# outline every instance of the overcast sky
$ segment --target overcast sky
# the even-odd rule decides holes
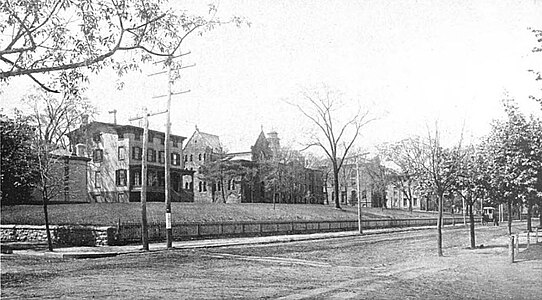
[[[425,134],[427,125],[437,122],[453,141],[464,124],[468,136],[480,136],[488,132],[491,119],[502,117],[501,100],[506,92],[517,100],[525,111],[540,114],[540,108],[527,95],[539,93],[541,85],[535,82],[528,69],[542,70],[542,53],[531,54],[536,39],[527,27],[542,28],[542,1],[384,1],[223,1],[218,2],[219,15],[224,18],[233,15],[244,16],[253,24],[249,27],[224,26],[200,36],[192,36],[183,48],[192,53],[184,61],[198,66],[184,70],[182,80],[174,86],[177,91],[191,89],[190,93],[174,97],[172,108],[173,133],[189,137],[197,124],[201,131],[219,135],[229,151],[249,151],[263,125],[265,133],[276,129],[283,144],[297,148],[309,126],[297,110],[284,101],[295,102],[301,89],[324,83],[343,92],[345,99],[353,103],[361,102],[379,118],[366,127],[357,146],[367,148],[374,144],[403,138],[413,134]],[[92,79],[87,95],[100,111],[97,121],[113,122],[108,110],[117,109],[119,123],[124,124],[144,106],[160,111],[166,104],[165,98],[155,100],[150,97],[166,93],[166,81],[164,76],[148,77],[146,71],[121,77],[125,84],[124,89],[116,90],[116,78],[110,71]],[[17,79],[2,87],[5,107],[12,106],[27,85],[24,79]],[[205,6],[197,1],[186,6],[186,10],[206,14]],[[164,117],[154,117],[151,127],[163,131]]]

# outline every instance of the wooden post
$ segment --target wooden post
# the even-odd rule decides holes
[[[510,263],[514,263],[514,237],[515,236],[511,235],[509,237],[509,253]]]
[[[538,244],[538,235],[539,229],[537,226],[536,231],[536,244]]]
[[[516,233],[515,242],[516,251],[519,255],[519,233]]]
[[[527,234],[527,249],[530,245],[530,231],[528,231]]]
[[[148,118],[148,113],[146,108],[144,108],[144,122],[143,145],[142,155],[141,184],[141,197],[142,226],[141,230],[142,230],[141,236],[143,249],[145,251],[149,251],[148,234],[147,215],[146,210],[147,188],[147,160],[148,138],[148,125],[149,127]]]

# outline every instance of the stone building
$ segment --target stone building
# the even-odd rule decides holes
[[[185,167],[196,172],[193,183],[196,202],[256,203],[270,203],[274,201],[278,203],[323,203],[325,198],[323,191],[323,171],[305,167],[303,158],[297,151],[297,157],[292,158],[292,153],[287,161],[281,158],[284,151],[280,146],[280,140],[277,133],[273,131],[266,136],[262,129],[250,151],[231,153],[224,153],[223,149],[218,136],[202,132],[197,129],[184,147],[184,153]],[[251,170],[252,175],[248,176],[230,171],[228,177],[216,182],[205,180],[203,175],[199,172],[202,165],[221,163],[225,168]],[[287,181],[288,187],[277,183],[280,174],[288,174],[291,179]],[[274,168],[274,177],[266,173],[269,168]]]
[[[214,184],[200,178],[199,173],[200,167],[204,164],[220,158],[223,154],[223,149],[220,141],[219,136],[202,132],[196,127],[194,132],[187,142],[183,150],[184,169],[195,172],[195,176],[185,182],[185,189],[190,189],[194,190],[194,202],[206,202],[210,203],[216,201],[215,197],[216,191],[221,191],[222,187],[220,184]]]
[[[73,150],[77,155],[90,158],[87,167],[87,188],[91,201],[98,202],[129,202],[140,201],[141,193],[141,180],[142,160],[147,159],[147,201],[165,201],[165,167],[165,151],[164,146],[165,136],[163,132],[149,130],[147,157],[142,157],[143,146],[142,142],[143,128],[130,125],[120,125],[98,122],[82,123],[80,128],[68,134]],[[183,185],[183,181],[192,181],[194,171],[184,170],[182,146],[185,137],[170,134],[171,148],[171,164],[170,168],[171,196],[171,201],[194,202],[192,189]]]

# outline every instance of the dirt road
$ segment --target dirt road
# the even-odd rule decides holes
[[[64,260],[2,255],[2,299],[39,298],[88,299],[92,298],[119,299],[255,299],[259,298],[298,299],[540,299],[542,288],[542,244],[532,245],[528,249],[522,248],[516,263],[508,263],[506,229],[502,226],[477,228],[477,245],[484,244],[483,248],[471,250],[465,248],[469,245],[467,229],[461,228],[444,230],[444,257],[437,257],[435,230],[430,230],[279,244],[229,247],[198,250],[174,250],[90,260]]]

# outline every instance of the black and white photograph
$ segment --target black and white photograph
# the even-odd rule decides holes
[[[0,299],[542,299],[542,0],[188,0],[0,0]]]

